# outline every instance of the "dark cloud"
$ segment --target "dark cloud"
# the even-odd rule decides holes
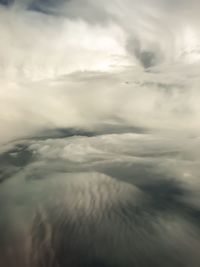
[[[199,220],[200,212],[198,208],[184,201],[191,193],[185,186],[185,182],[178,173],[185,171],[181,169],[182,163],[179,159],[180,147],[178,152],[173,154],[174,142],[165,144],[163,139],[159,144],[156,150],[152,142],[157,140],[148,136],[128,133],[132,138],[131,146],[136,148],[129,147],[130,141],[124,138],[128,134],[83,137],[79,135],[62,139],[25,140],[14,148],[2,154],[2,158],[12,166],[22,167],[1,184],[0,193],[0,208],[1,212],[0,227],[1,243],[0,262],[10,267],[15,266],[16,262],[9,258],[7,252],[8,247],[21,266],[63,266],[72,265],[77,267],[118,266],[175,266],[197,267],[200,261],[198,251],[200,230]],[[175,161],[174,170],[170,169],[170,159]],[[163,145],[168,148],[168,152],[160,156],[160,151],[165,150]],[[117,139],[118,143],[117,147],[113,146],[113,142]],[[27,153],[35,156],[28,160]],[[86,153],[80,153],[82,145]],[[11,159],[11,154],[15,153],[15,160]],[[153,148],[154,155],[149,154]],[[148,153],[148,159],[143,155]]]

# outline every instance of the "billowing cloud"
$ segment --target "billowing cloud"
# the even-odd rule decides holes
[[[198,69],[199,65],[199,38],[197,29],[199,24],[195,11],[198,10],[198,3],[194,1],[175,2],[171,5],[165,1],[129,1],[111,1],[98,3],[74,0],[75,1],[62,1],[56,5],[48,1],[34,2],[35,6],[42,6],[45,12],[30,7],[30,2],[22,1],[16,1],[7,7],[1,7],[0,32],[2,42],[0,53],[1,87],[1,113],[0,117],[2,128],[1,135],[1,143],[35,132],[56,127],[72,127],[83,128],[92,127],[98,122],[104,124],[109,121],[151,128],[179,129],[184,131],[198,128],[199,112],[199,95],[198,91],[199,81]],[[24,7],[15,7],[22,2]],[[77,74],[67,75],[73,72]]]
[[[64,267],[108,267],[112,266],[127,267],[179,267],[200,267],[199,249],[200,245],[199,226],[200,198],[199,165],[200,95],[199,91],[200,79],[199,75],[200,59],[199,13],[200,6],[197,0],[172,1],[162,0],[112,0],[108,1],[78,0],[36,0],[19,0],[7,1],[1,0],[0,9],[0,211],[0,265],[8,267],[37,267],[41,266]]]
[[[4,150],[2,158],[9,169],[13,170],[1,184],[0,193],[1,212],[5,215],[0,219],[0,233],[2,240],[2,249],[0,253],[0,261],[12,267],[16,262],[9,258],[7,252],[8,245],[14,256],[18,256],[19,263],[25,267],[27,257],[30,264],[37,267],[40,261],[56,266],[56,262],[63,266],[72,262],[79,266],[86,264],[97,267],[99,262],[108,266],[115,264],[122,266],[131,266],[140,262],[140,266],[145,266],[147,262],[152,266],[160,266],[163,262],[163,258],[168,257],[165,266],[179,266],[180,262],[186,266],[199,266],[199,223],[198,218],[199,206],[198,197],[193,194],[199,190],[198,173],[198,154],[199,141],[189,140],[184,144],[168,137],[164,138],[150,134],[129,134],[98,135],[93,137],[77,136],[61,139],[47,139],[25,140]],[[19,250],[19,241],[21,245]]]

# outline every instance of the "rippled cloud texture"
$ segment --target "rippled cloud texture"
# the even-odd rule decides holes
[[[139,267],[200,267],[199,251],[200,247],[200,184],[199,180],[200,140],[199,136],[200,124],[200,88],[200,48],[199,19],[200,5],[198,0],[112,0],[108,1],[78,0],[0,0],[0,183],[0,267]]]

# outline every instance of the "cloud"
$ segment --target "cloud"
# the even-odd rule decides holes
[[[101,125],[118,124],[155,129],[168,129],[178,131],[190,132],[198,128],[199,112],[199,91],[199,38],[197,30],[199,23],[195,13],[198,8],[197,1],[181,3],[177,1],[170,5],[165,1],[139,1],[109,1],[109,3],[95,3],[88,0],[84,2],[76,0],[59,3],[55,6],[50,2],[33,2],[39,6],[44,6],[45,12],[37,12],[28,8],[14,8],[18,1],[8,8],[0,7],[0,35],[2,42],[0,53],[1,86],[2,90],[0,95],[1,109],[0,121],[2,126],[0,137],[1,143],[46,130],[56,128],[67,128],[72,127],[90,129]],[[54,13],[47,11],[53,9]]]
[[[199,1],[117,0],[95,2],[91,0],[55,1],[19,1],[11,2],[0,1],[4,4],[0,8],[0,37],[1,41],[0,54],[0,145],[0,210],[3,215],[0,219],[0,264],[11,267],[16,266],[16,261],[12,262],[10,254],[18,260],[17,265],[22,267],[31,265],[37,267],[41,261],[46,266],[121,266],[125,267],[134,266],[180,266],[199,267],[199,262],[199,157],[199,119],[200,115],[199,100],[199,67],[200,63],[199,36]]]
[[[8,244],[11,249],[23,266],[24,254],[31,263],[38,267],[38,261],[48,262],[48,260],[57,261],[61,265],[75,260],[78,256],[81,260],[78,266],[82,266],[83,262],[94,264],[98,261],[109,266],[116,263],[120,266],[131,266],[137,262],[141,262],[141,266],[145,266],[146,262],[152,266],[159,266],[163,261],[163,257],[167,257],[166,266],[176,266],[185,262],[187,266],[198,266],[199,262],[198,250],[199,244],[198,222],[194,220],[197,208],[192,215],[192,208],[178,201],[180,195],[178,191],[185,193],[181,185],[166,178],[166,172],[163,167],[163,172],[157,173],[161,177],[155,179],[155,175],[159,168],[155,169],[154,177],[146,174],[152,171],[152,167],[146,165],[147,173],[136,159],[137,149],[133,150],[133,146],[138,147],[145,152],[148,146],[152,146],[153,137],[133,135],[128,138],[124,135],[117,136],[102,136],[88,139],[88,148],[82,137],[74,137],[70,139],[60,140],[28,141],[28,150],[34,152],[34,159],[2,184],[0,189],[1,211],[4,215],[0,220],[0,231],[2,239],[2,249],[0,253],[0,262],[4,262],[9,266],[14,266],[13,262],[8,260],[6,249]],[[136,163],[134,169],[138,168],[141,170],[140,177],[132,172],[132,181],[126,182],[112,177],[93,170],[102,164],[94,155],[98,157],[99,153],[95,147],[101,148],[105,153],[114,155],[112,160],[105,156],[103,162],[104,167],[114,167],[116,161],[126,165],[126,171],[122,174],[127,175],[132,163]],[[80,154],[81,146],[85,146],[86,153],[81,156],[85,159],[80,162],[75,158],[76,167],[73,169],[74,154]],[[151,161],[154,167],[168,164],[166,156],[161,160],[158,154],[155,162]],[[21,245],[19,250],[26,252],[21,255],[18,250],[19,240]],[[63,159],[63,167],[56,169]],[[146,161],[143,156],[139,159],[142,163]],[[168,176],[172,170],[167,166]],[[85,162],[89,163],[89,173],[86,166]],[[143,150],[137,143],[144,144]],[[131,138],[132,149],[128,147]],[[118,144],[118,150],[114,143]],[[158,257],[154,256],[156,251]],[[178,168],[174,168],[176,173]]]
[[[0,114],[2,129],[1,134],[1,142],[12,140],[21,136],[30,136],[46,129],[75,127],[87,130],[104,127],[110,124],[142,127],[154,130],[169,130],[181,132],[187,134],[194,132],[198,129],[199,108],[198,101],[199,97],[198,86],[199,79],[194,72],[188,73],[183,69],[178,82],[175,70],[170,70],[170,74],[162,73],[145,73],[140,69],[133,68],[126,71],[113,73],[78,73],[64,77],[59,80],[32,82],[10,82],[2,80],[1,102],[1,116]],[[194,75],[195,78],[187,79],[186,75]]]

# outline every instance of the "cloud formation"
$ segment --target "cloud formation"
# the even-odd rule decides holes
[[[40,266],[41,261],[48,266],[65,266],[72,263],[76,266],[98,266],[98,264],[124,266],[154,266],[177,266],[181,265],[197,267],[199,263],[199,222],[198,217],[200,204],[198,200],[199,184],[198,174],[199,170],[199,140],[189,140],[183,138],[184,145],[169,137],[165,138],[149,134],[130,134],[122,134],[102,135],[93,137],[77,136],[61,139],[25,140],[5,150],[3,158],[11,172],[8,179],[4,180],[0,189],[0,208],[3,215],[0,220],[0,232],[2,248],[0,255],[0,262],[10,267],[15,266],[16,261],[9,260],[7,250],[8,246],[15,257],[18,257],[18,263],[22,266],[31,266]],[[21,245],[19,250],[19,241]]]
[[[124,267],[196,267],[200,266],[199,249],[200,245],[199,226],[200,203],[199,194],[200,189],[199,176],[199,129],[200,107],[199,78],[200,57],[199,14],[200,6],[197,0],[186,1],[146,0],[123,0],[97,1],[89,0],[29,1],[23,0],[7,1],[1,0],[0,13],[0,127],[0,214],[0,265],[10,267],[63,267],[109,267],[113,266]]]
[[[1,143],[35,132],[51,128],[86,127],[94,127],[97,121],[104,124],[109,121],[151,128],[174,128],[186,131],[198,127],[199,111],[199,95],[198,91],[199,81],[198,69],[199,65],[199,38],[197,30],[199,22],[195,12],[199,6],[196,1],[178,1],[169,4],[169,1],[134,1],[111,1],[98,3],[74,0],[75,1],[62,1],[55,5],[50,1],[38,1],[34,2],[16,1],[8,6],[0,8],[0,32],[2,43],[0,52],[1,86],[1,113],[0,118],[2,127],[1,136]],[[35,8],[29,8],[34,3]]]

